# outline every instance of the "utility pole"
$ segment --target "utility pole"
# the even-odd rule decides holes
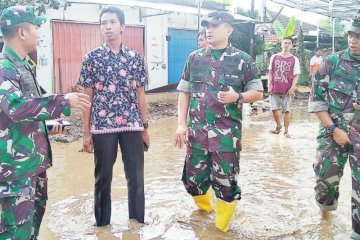
[[[253,55],[254,39],[254,23],[249,23],[251,24],[250,35],[249,50],[249,54],[254,57]],[[253,18],[255,17],[255,9],[254,5],[255,0],[251,0],[251,10],[250,17]]]
[[[332,51],[334,54],[335,50],[335,17],[333,15],[333,8],[334,0],[329,0],[329,9],[331,13],[332,27]]]
[[[196,0],[198,5],[198,32],[200,32],[200,24],[201,12],[201,8],[203,0]]]

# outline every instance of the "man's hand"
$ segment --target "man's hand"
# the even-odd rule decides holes
[[[73,92],[65,95],[69,100],[71,109],[72,108],[76,108],[82,110],[80,111],[85,111],[92,106],[89,100],[89,96],[87,94],[81,93],[77,93]]]
[[[188,139],[188,129],[186,125],[187,124],[178,124],[178,126],[175,134],[174,141],[174,146],[180,149],[182,149],[185,144],[187,143]]]
[[[84,93],[84,87],[83,87],[80,85],[76,85],[75,88],[76,92],[80,93]]]
[[[351,144],[351,141],[347,133],[343,130],[337,127],[337,128],[334,129],[333,136],[334,139],[337,144],[343,147],[348,144]]]
[[[272,86],[269,85],[268,88],[268,92],[271,96],[272,94]]]
[[[84,133],[83,138],[83,149],[84,151],[89,153],[93,153],[94,148],[92,134],[90,133]]]
[[[359,104],[357,102],[353,103],[354,110],[355,109],[359,111],[360,111],[360,104]]]
[[[294,95],[294,94],[296,88],[294,87],[292,87],[288,90],[287,95],[290,96]]]
[[[62,130],[64,130],[64,126],[62,124],[58,123],[57,123],[53,125],[52,125],[51,129],[48,129],[48,134],[51,135],[61,134],[65,131]]]
[[[148,132],[148,131],[145,127],[144,130],[142,133],[142,139],[144,144],[148,147],[150,147],[150,138]]]
[[[236,102],[239,96],[230,85],[229,87],[229,91],[219,91],[218,95],[218,99],[220,103],[225,104],[232,103]]]

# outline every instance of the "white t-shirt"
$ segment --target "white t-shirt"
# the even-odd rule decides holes
[[[310,61],[310,65],[312,68],[312,72],[310,73],[314,74],[316,73],[320,66],[323,60],[322,56],[317,57],[315,54],[311,59]]]
[[[316,64],[318,65],[322,65],[321,64],[323,60],[322,56],[317,57],[315,54],[311,59],[310,62],[310,66],[312,66]]]

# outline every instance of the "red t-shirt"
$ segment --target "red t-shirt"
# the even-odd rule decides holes
[[[277,54],[273,56],[270,68],[272,72],[272,80],[271,85],[272,89],[271,93],[287,93],[290,88],[291,88],[294,76],[294,69],[296,61],[296,57],[292,55],[285,57],[280,54]]]

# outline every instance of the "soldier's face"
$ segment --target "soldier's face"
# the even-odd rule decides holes
[[[207,47],[208,44],[207,43],[206,39],[204,35],[200,34],[198,37],[198,48],[202,48]]]
[[[29,53],[35,51],[37,46],[38,35],[37,28],[38,30],[38,26],[29,23],[25,23],[22,27],[19,28],[18,33],[20,37],[23,41],[26,49]]]
[[[101,30],[105,39],[105,40],[110,41],[118,40],[121,36],[121,35],[125,28],[125,26],[121,24],[115,13],[104,13],[101,17]]]
[[[220,43],[228,42],[228,40],[230,36],[233,31],[233,29],[230,25],[226,23],[222,23],[218,25],[216,25],[209,23],[206,29],[207,42],[211,45],[222,44]]]
[[[360,34],[358,34],[353,32],[349,32],[348,35],[348,45],[350,50],[352,54],[356,55],[360,55]]]

